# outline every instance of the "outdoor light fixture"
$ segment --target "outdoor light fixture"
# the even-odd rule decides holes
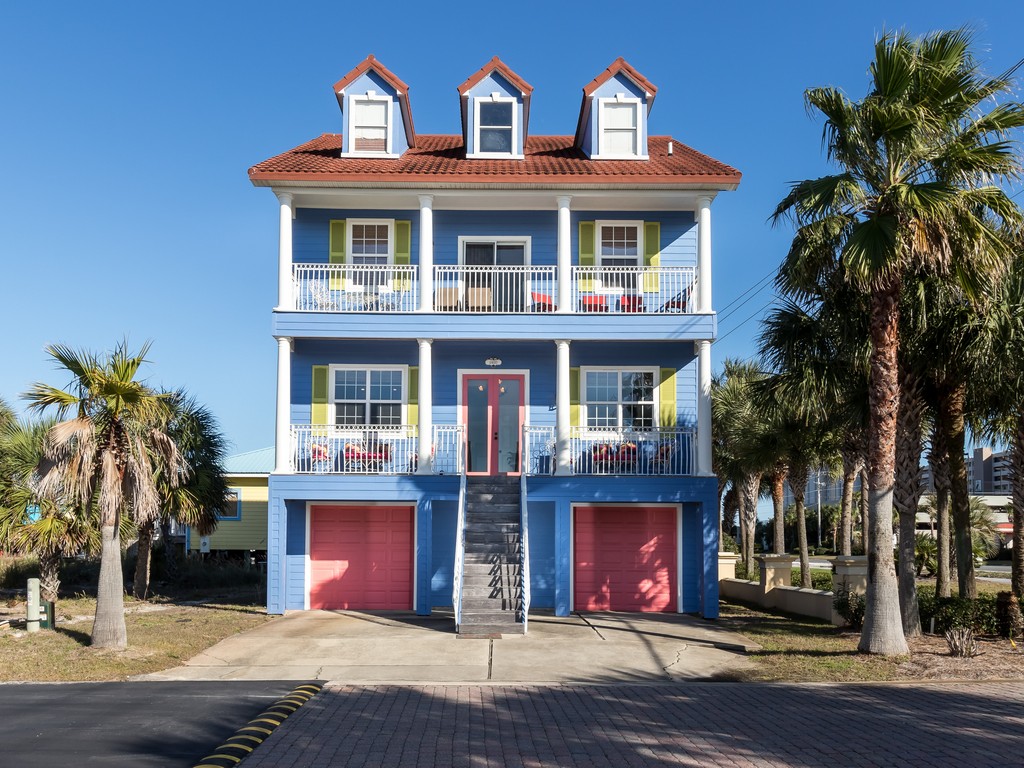
[[[496,357],[490,357],[485,360],[485,364],[489,367],[496,367],[502,365],[502,360]]]

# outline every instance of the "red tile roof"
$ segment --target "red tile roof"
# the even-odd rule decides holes
[[[536,136],[527,138],[524,160],[466,159],[463,138],[457,135],[420,135],[415,148],[407,150],[399,159],[340,157],[341,135],[325,134],[294,149],[260,163],[249,169],[250,180],[257,185],[270,185],[276,182],[364,182],[482,184],[499,183],[533,185],[540,183],[579,186],[632,185],[735,186],[742,176],[737,170],[698,152],[667,136],[651,136],[648,142],[649,160],[590,160],[574,145],[573,136]],[[673,155],[667,154],[670,141],[673,145]]]
[[[334,84],[333,89],[340,105],[344,110],[343,97],[344,90],[361,75],[370,70],[374,71],[378,74],[397,91],[404,122],[407,141],[410,146],[415,146],[416,139],[408,93],[409,93],[409,86],[383,65],[373,54],[369,54],[361,63]]]
[[[464,95],[492,71],[497,71],[525,96],[529,96],[533,91],[533,87],[515,73],[496,56],[487,63],[458,87],[459,94]]]
[[[630,65],[621,56],[583,88],[584,96],[591,96],[599,86],[606,82],[619,72],[623,73],[651,95],[650,99],[652,103],[658,89],[654,85]]]

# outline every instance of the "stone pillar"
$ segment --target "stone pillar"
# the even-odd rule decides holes
[[[292,461],[293,449],[290,430],[291,378],[291,362],[292,340],[287,337],[281,337],[276,340],[278,345],[277,366],[277,387],[275,429],[275,474],[292,474]]]
[[[569,313],[572,309],[572,271],[571,248],[571,215],[570,208],[571,196],[558,196],[557,201],[558,208],[557,225],[557,282],[558,288],[557,301],[558,313]]]
[[[866,594],[868,573],[867,556],[857,556],[843,557],[835,557],[833,564],[833,592],[839,589],[840,585],[845,585],[848,591],[862,594]]]
[[[791,586],[792,572],[795,559],[792,555],[769,554],[756,557],[760,564],[760,583],[762,591],[765,595],[776,587]]]
[[[572,473],[572,465],[570,440],[571,436],[570,421],[570,365],[569,340],[556,340],[556,460],[555,475],[568,475]]]
[[[709,476],[713,475],[712,459],[713,455],[711,385],[712,381],[711,360],[711,341],[696,341],[698,364],[697,419],[697,438],[696,475]]]
[[[710,208],[712,200],[711,196],[701,196],[698,200],[698,255],[696,312],[701,313],[712,313],[711,234],[711,212]]]
[[[432,195],[419,195],[420,211],[419,234],[419,310],[423,312],[432,312],[434,308],[433,273],[434,264],[433,253],[433,244]]]
[[[279,228],[279,264],[278,287],[278,311],[294,311],[292,286],[293,282],[293,246],[292,223],[294,214],[293,207],[293,195],[288,192],[276,192],[280,205]]]
[[[736,564],[739,558],[737,553],[719,551],[718,556],[718,580],[727,579],[732,579],[736,578]]]
[[[418,419],[418,455],[417,474],[426,475],[432,474],[433,470],[432,399],[432,339],[418,339],[419,355]]]

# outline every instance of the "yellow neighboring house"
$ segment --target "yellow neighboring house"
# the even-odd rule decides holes
[[[186,547],[190,554],[205,553],[236,559],[251,558],[250,562],[265,562],[267,546],[268,480],[274,461],[274,449],[270,447],[231,456],[225,460],[225,474],[230,492],[229,501],[220,515],[216,531],[208,537],[202,537],[190,529],[186,529]]]

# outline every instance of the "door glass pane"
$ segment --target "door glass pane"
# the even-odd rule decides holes
[[[488,453],[490,438],[488,422],[488,399],[489,395],[488,380],[481,378],[469,379],[467,386],[467,459],[469,472],[489,472]]]
[[[516,379],[499,380],[498,389],[498,472],[519,472],[520,392],[520,381]]]
[[[466,266],[479,266],[483,265],[492,266],[495,258],[494,254],[495,244],[491,242],[481,243],[466,242],[465,245],[464,257]]]

